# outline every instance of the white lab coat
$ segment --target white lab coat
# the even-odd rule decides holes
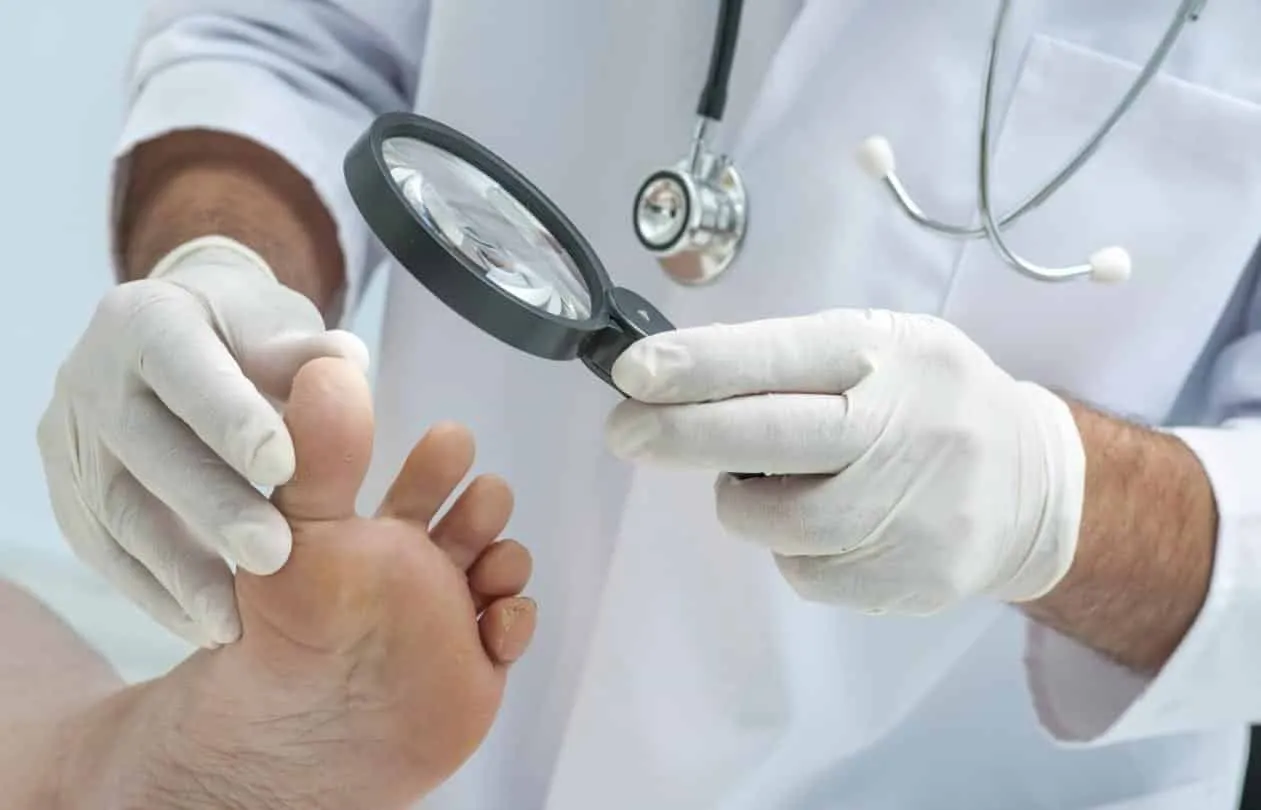
[[[1134,111],[1075,180],[1010,233],[1014,245],[1042,263],[1076,263],[1101,246],[1122,243],[1135,257],[1134,280],[1122,287],[1035,284],[1008,271],[982,241],[963,245],[916,230],[854,165],[854,145],[873,132],[891,137],[905,180],[928,211],[951,220],[973,219],[978,93],[995,0],[749,0],[725,134],[751,189],[752,225],[740,262],[712,288],[674,288],[632,239],[629,202],[646,171],[682,156],[709,53],[718,2],[658,0],[336,0],[154,0],[134,67],[135,92],[119,151],[175,127],[210,126],[245,134],[277,149],[310,177],[335,214],[355,293],[379,256],[340,183],[341,154],[376,112],[412,105],[479,138],[533,178],[584,230],[617,280],[650,298],[679,325],[726,322],[857,305],[939,313],[960,325],[1009,370],[1143,421],[1190,428],[1181,432],[1206,465],[1220,499],[1221,529],[1212,593],[1198,622],[1161,675],[1146,683],[1047,631],[1030,631],[1016,611],[979,601],[932,619],[870,618],[799,601],[763,553],[723,536],[712,512],[711,475],[631,468],[606,454],[600,428],[616,396],[582,368],[523,357],[456,318],[405,273],[391,268],[383,341],[377,353],[379,432],[370,496],[378,495],[416,437],[435,419],[457,417],[477,430],[481,467],[507,475],[519,494],[512,532],[534,550],[541,623],[535,647],[515,671],[504,710],[483,750],[424,806],[452,809],[893,810],[897,808],[1223,810],[1236,805],[1249,721],[1261,717],[1261,434],[1246,418],[1261,415],[1261,332],[1253,256],[1261,229],[1261,7],[1249,0],[1212,0]],[[1010,205],[1058,167],[1112,108],[1172,15],[1175,0],[1026,0],[1017,4],[1002,70],[997,198]]]

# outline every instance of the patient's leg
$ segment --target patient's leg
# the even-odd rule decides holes
[[[71,700],[89,702],[94,698],[120,689],[123,683],[107,662],[91,648],[59,617],[19,586],[0,579],[0,722],[0,726],[9,727],[8,721],[27,713],[42,713],[49,706],[64,706]],[[7,741],[0,735],[0,744]]]
[[[58,747],[58,723],[124,689],[122,682],[108,664],[51,611],[20,587],[0,579],[0,730],[0,794],[19,797],[12,807],[53,807],[48,793],[55,789],[55,770],[49,760]]]
[[[368,461],[373,431],[370,401],[362,375],[348,361],[316,360],[299,372],[286,416],[297,450],[297,474],[274,498],[293,528],[294,550],[287,566],[272,577],[237,576],[237,593],[244,631],[240,642],[212,651],[200,651],[162,678],[127,688],[62,625],[18,591],[7,591],[0,618],[0,640],[17,640],[0,651],[0,746],[0,794],[13,810],[80,808],[192,810],[400,810],[447,778],[480,744],[497,711],[508,666],[524,652],[534,626],[534,603],[518,596],[529,577],[530,557],[519,544],[496,541],[512,510],[511,492],[496,478],[477,478],[439,519],[435,518],[473,464],[473,447],[467,431],[450,425],[434,430],[416,446],[375,518],[355,516],[353,503]]]

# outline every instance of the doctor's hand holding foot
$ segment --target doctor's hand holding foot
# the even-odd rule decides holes
[[[231,807],[245,810],[307,807],[385,810],[405,807],[449,777],[480,744],[496,716],[509,665],[524,653],[534,629],[535,605],[519,595],[530,576],[530,557],[521,545],[496,540],[512,513],[512,492],[496,477],[475,478],[438,522],[435,516],[468,472],[473,460],[473,442],[463,427],[436,426],[414,448],[374,518],[358,517],[353,506],[372,448],[373,422],[368,385],[353,362],[321,358],[302,367],[284,416],[296,449],[296,474],[272,499],[292,530],[294,552],[284,569],[269,577],[238,573],[236,587],[243,632],[239,643],[197,653],[162,679],[125,690],[59,723],[71,748],[49,758],[74,769],[59,807]]]
[[[144,264],[148,275],[111,289],[58,374],[55,390],[39,426],[38,438],[54,512],[66,538],[79,556],[160,623],[198,647],[233,643],[241,632],[229,562],[260,576],[279,570],[290,554],[291,535],[284,519],[254,486],[272,487],[287,482],[294,473],[294,447],[278,409],[287,400],[295,372],[307,361],[321,357],[343,357],[366,369],[369,351],[353,333],[326,329],[321,313],[309,298],[284,283],[261,256],[235,240],[212,236],[192,239]]]
[[[1034,618],[1136,669],[1154,671],[1167,659],[1196,616],[1206,593],[1216,528],[1214,499],[1207,478],[1192,452],[1176,438],[1114,419],[1007,374],[959,329],[936,317],[880,311],[836,310],[805,317],[682,330],[641,340],[621,357],[613,372],[618,386],[631,397],[611,415],[607,436],[614,453],[635,461],[710,470],[769,473],[769,477],[719,476],[716,486],[717,518],[730,533],[768,548],[784,579],[805,598],[871,613],[932,614],[979,595],[1018,604]]]

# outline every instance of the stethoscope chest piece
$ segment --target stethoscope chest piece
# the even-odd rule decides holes
[[[654,256],[669,278],[682,285],[702,285],[716,278],[731,266],[742,245],[748,224],[748,195],[744,182],[729,159],[710,150],[709,131],[722,120],[738,36],[743,0],[722,0],[707,80],[698,104],[698,118],[689,154],[676,165],[653,172],[638,188],[633,206],[633,228],[639,242]]]
[[[634,207],[634,230],[641,244],[653,255],[670,278],[683,285],[700,285],[711,281],[728,269],[737,255],[746,233],[748,220],[748,197],[744,182],[736,168],[725,158],[698,150],[694,157],[681,161],[673,167],[659,170],[648,177],[637,191]]]

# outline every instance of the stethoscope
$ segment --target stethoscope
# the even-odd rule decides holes
[[[729,157],[713,153],[710,144],[711,133],[722,119],[742,14],[742,0],[723,0],[707,80],[698,105],[698,119],[689,153],[679,164],[653,172],[641,185],[635,197],[633,223],[637,239],[653,255],[670,278],[686,286],[711,282],[732,265],[743,243],[749,224],[748,189]],[[954,224],[930,217],[917,205],[896,173],[893,148],[884,137],[874,136],[861,143],[857,157],[862,168],[885,186],[902,212],[918,225],[948,237],[959,239],[986,238],[1001,259],[1017,272],[1039,281],[1061,281],[1086,277],[1099,282],[1118,282],[1129,278],[1132,260],[1122,247],[1107,247],[1094,252],[1084,264],[1059,267],[1041,266],[1019,255],[1007,242],[1002,231],[1045,202],[1083,167],[1158,71],[1188,22],[1197,20],[1207,0],[1183,0],[1163,36],[1130,88],[1095,132],[1050,180],[1007,214],[996,217],[992,203],[991,139],[997,55],[1012,2],[1000,0],[987,51],[986,69],[977,141],[978,159],[977,189],[980,226]]]
[[[401,266],[452,310],[491,336],[526,353],[551,360],[580,359],[600,379],[615,388],[613,369],[618,357],[639,338],[675,328],[660,311],[640,295],[614,283],[582,233],[539,188],[485,145],[439,121],[412,113],[391,113],[378,117],[349,150],[343,170],[351,196],[372,232]],[[748,226],[747,190],[731,160],[710,150],[709,135],[722,116],[741,12],[741,0],[724,0],[695,136],[688,156],[677,165],[653,173],[640,187],[634,208],[635,232],[674,280],[698,285],[721,275],[737,255]],[[895,173],[892,149],[884,138],[872,137],[858,150],[860,163],[887,187],[900,208],[917,224],[955,239],[987,238],[1004,261],[1028,277],[1048,281],[1087,277],[1100,281],[1119,281],[1129,276],[1130,258],[1121,247],[1099,250],[1086,264],[1059,268],[1037,266],[1015,253],[1005,242],[1001,230],[1044,202],[1081,168],[1157,71],[1187,22],[1197,18],[1206,0],[1182,0],[1176,16],[1137,79],[1099,129],[1049,182],[1008,214],[996,218],[991,203],[990,132],[995,59],[1011,2],[1001,0],[990,42],[979,135],[978,228],[929,218],[914,202]]]

